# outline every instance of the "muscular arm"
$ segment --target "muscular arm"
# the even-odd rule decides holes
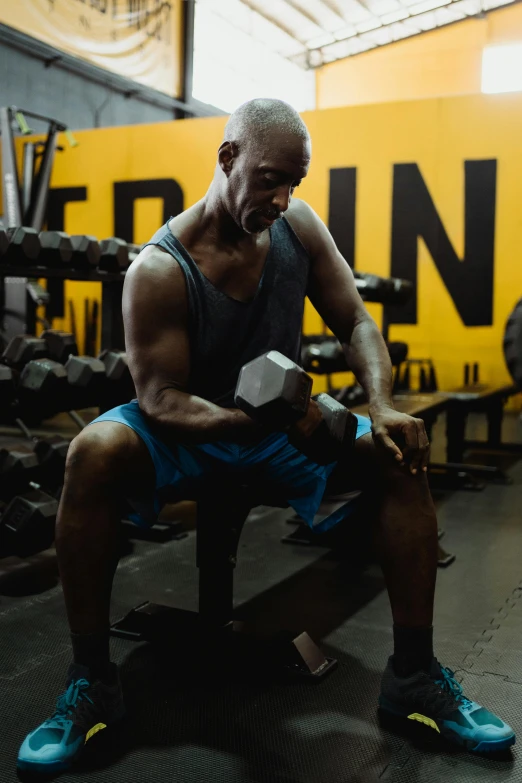
[[[151,423],[161,428],[165,438],[188,442],[204,442],[223,439],[235,440],[256,428],[251,418],[239,410],[222,408],[206,400],[186,392],[190,367],[189,343],[187,329],[187,299],[184,275],[178,264],[167,254],[157,247],[146,247],[127,272],[123,293],[123,316],[129,366],[135,385],[140,408]]]
[[[367,395],[371,411],[383,406],[391,406],[392,370],[388,351],[383,338],[375,322],[366,309],[356,287],[351,269],[339,252],[328,229],[312,209],[304,202],[296,200],[285,215],[311,257],[311,266],[308,293],[310,300],[325,322],[342,344],[347,361]]]

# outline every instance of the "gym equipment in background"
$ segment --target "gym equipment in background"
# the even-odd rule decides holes
[[[522,391],[522,298],[516,304],[506,323],[503,344],[503,348],[506,364],[511,375],[518,388]]]

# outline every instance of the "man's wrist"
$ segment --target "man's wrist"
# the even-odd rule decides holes
[[[382,399],[370,401],[368,408],[370,417],[377,415],[382,412],[386,412],[388,410],[394,410],[393,402],[391,398],[387,399]]]

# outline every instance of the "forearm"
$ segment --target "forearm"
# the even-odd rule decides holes
[[[343,349],[348,364],[366,393],[370,407],[375,409],[381,406],[392,406],[392,368],[388,350],[385,342],[373,318],[368,317],[357,322],[351,333],[349,341],[343,343]]]
[[[235,408],[223,408],[207,400],[170,387],[155,395],[145,395],[139,400],[142,411],[152,426],[157,429],[165,440],[190,443],[202,443],[220,440],[237,441],[253,439],[259,432],[260,428],[248,415]]]

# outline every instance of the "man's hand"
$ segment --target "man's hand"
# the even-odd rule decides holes
[[[303,444],[312,435],[322,422],[322,416],[320,408],[318,404],[314,399],[310,398],[306,415],[293,424],[288,431],[289,441],[298,448],[300,443]]]
[[[372,410],[370,407],[370,415],[372,422],[372,431],[375,442],[387,450],[394,459],[402,465],[408,465],[412,474],[416,474],[420,470],[425,473],[428,466],[430,447],[423,420],[399,412],[387,406]]]

